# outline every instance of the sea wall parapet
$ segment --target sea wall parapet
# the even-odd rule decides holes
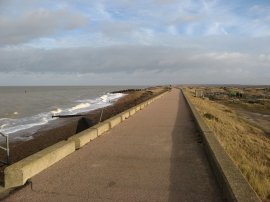
[[[228,201],[251,202],[256,202],[261,201],[256,193],[249,184],[240,171],[230,158],[216,138],[213,132],[206,124],[184,91],[182,90],[184,96],[186,100],[194,118],[196,124],[200,132],[202,138],[205,151],[214,174],[223,194]]]

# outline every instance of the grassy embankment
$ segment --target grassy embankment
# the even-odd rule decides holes
[[[270,201],[270,139],[262,130],[248,123],[242,118],[232,109],[228,107],[210,100],[194,97],[194,92],[188,90],[188,95],[194,105],[207,124],[214,132],[218,140],[231,158],[241,171],[255,191],[256,191],[263,201]]]

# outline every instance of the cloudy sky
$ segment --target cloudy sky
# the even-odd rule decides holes
[[[264,0],[135,0],[57,0],[0,0],[0,85],[131,85],[138,84],[147,85],[172,83],[231,84],[270,84],[270,0]]]

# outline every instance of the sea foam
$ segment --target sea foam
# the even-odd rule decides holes
[[[19,131],[21,131],[46,124],[53,120],[58,119],[56,118],[52,118],[53,115],[72,115],[86,112],[101,108],[106,107],[110,105],[115,101],[120,98],[124,96],[126,94],[119,93],[111,94],[113,93],[108,93],[104,95],[95,99],[91,99],[77,100],[74,103],[75,105],[68,108],[59,108],[52,110],[48,112],[41,113],[33,116],[20,118],[17,119],[3,118],[0,119],[0,132],[4,133],[5,134],[14,134]]]

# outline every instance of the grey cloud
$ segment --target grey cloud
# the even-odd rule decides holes
[[[270,37],[253,37],[233,36],[227,35],[225,36],[214,36],[208,37],[210,36],[200,37],[168,37],[167,35],[167,43],[168,45],[176,47],[176,46],[181,47],[191,47],[200,49],[204,51],[209,52],[209,50],[219,52],[239,52],[255,54],[261,54],[261,53],[265,54],[270,54],[270,46],[266,46],[265,44],[269,44],[270,42]]]
[[[107,75],[101,78],[113,76],[114,74],[123,75],[136,75],[138,72],[146,77],[148,76],[153,82],[157,79],[169,82],[177,80],[177,78],[195,83],[200,83],[200,81],[195,82],[195,78],[201,78],[201,81],[208,81],[210,84],[212,80],[221,83],[232,82],[236,83],[251,82],[263,82],[269,84],[269,80],[266,75],[270,76],[270,70],[269,66],[270,60],[270,55],[261,55],[227,52],[205,52],[200,50],[163,47],[135,46],[117,46],[119,47],[95,48],[77,48],[63,49],[43,50],[37,49],[19,50],[12,50],[2,49],[0,52],[0,72],[5,73],[23,73],[41,74],[74,75],[74,74],[85,75],[90,74]],[[154,78],[150,77],[155,74]]]
[[[124,35],[132,34],[135,31],[140,28],[139,24],[130,22],[106,22],[99,24],[99,32],[101,32],[107,36],[112,37],[121,37]]]
[[[43,50],[39,49],[17,50],[2,50],[0,56],[0,71],[5,72],[19,71],[26,72],[56,72],[60,73],[64,72],[75,73],[77,72],[82,73],[95,73],[106,72],[110,73],[115,72],[128,72],[140,69],[153,69],[158,68],[159,65],[162,65],[162,59],[169,50],[152,47],[109,47],[107,48],[79,48],[61,49]]]
[[[197,22],[203,19],[204,17],[196,15],[182,15],[184,16],[179,16],[175,18],[174,19],[169,21],[169,24],[174,24],[178,25],[184,23],[188,23]]]
[[[82,26],[86,23],[86,19],[82,15],[78,14],[71,13],[65,10],[50,11],[42,9],[39,9],[34,11],[25,13],[21,16],[11,18],[11,17],[0,16],[0,45],[9,45],[23,43],[36,38],[41,37],[45,37],[58,32],[59,31],[67,30],[71,30]]]
[[[164,4],[169,4],[174,3],[178,0],[154,0],[154,2]]]

